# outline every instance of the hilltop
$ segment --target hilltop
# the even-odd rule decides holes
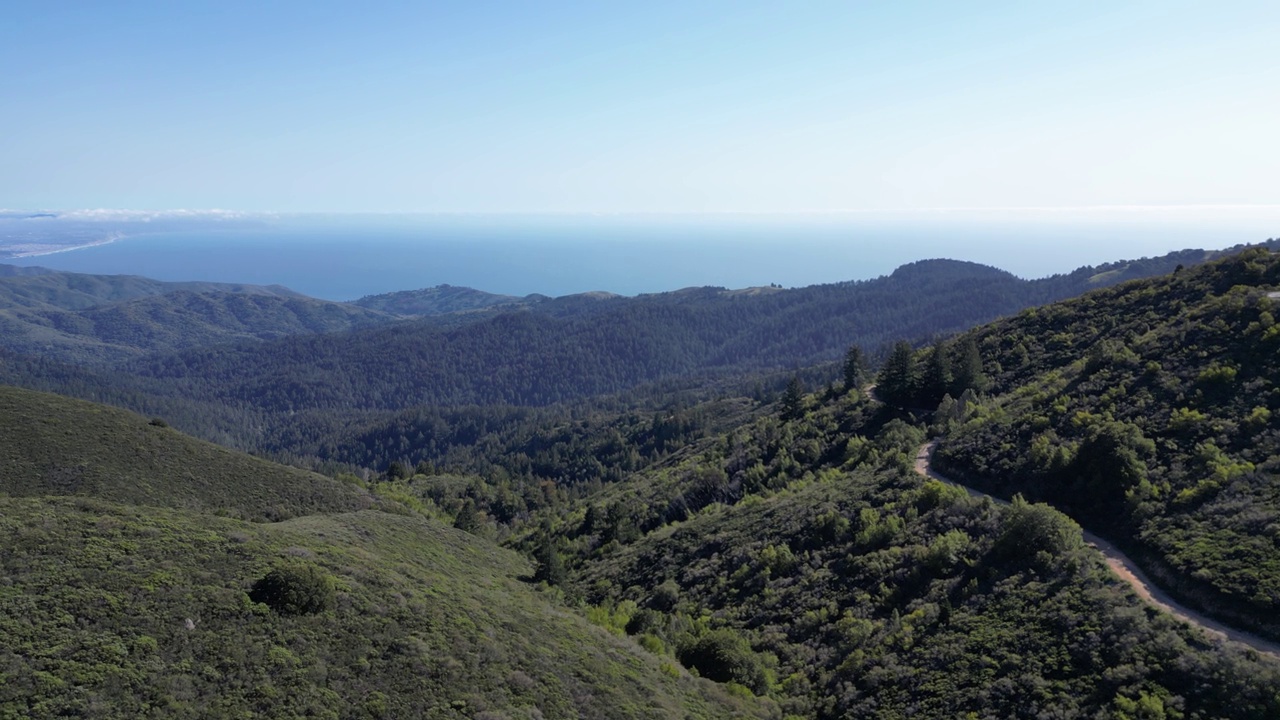
[[[357,306],[403,316],[428,316],[470,311],[521,302],[521,298],[484,292],[470,288],[443,284],[435,287],[365,296],[350,303]]]
[[[265,286],[235,283],[195,282],[168,282],[130,275],[99,275],[50,270],[45,268],[0,265],[0,308],[20,308],[78,310],[107,303],[165,294],[178,291],[197,292],[221,292],[294,298],[305,297],[280,285]]]

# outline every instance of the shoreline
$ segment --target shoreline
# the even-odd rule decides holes
[[[47,246],[39,249],[14,251],[9,248],[0,248],[13,254],[0,258],[0,261],[53,255],[93,247],[108,245],[127,238],[128,236],[122,233],[113,233],[105,238],[80,244],[61,246]],[[15,247],[24,247],[22,244]]]

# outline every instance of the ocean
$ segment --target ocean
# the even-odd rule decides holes
[[[301,216],[278,218],[250,227],[220,228],[215,224],[191,230],[134,234],[107,244],[2,262],[89,273],[140,275],[163,280],[195,280],[283,285],[308,295],[331,300],[351,300],[366,295],[448,284],[512,295],[539,293],[553,296],[600,290],[629,295],[698,286],[744,287],[777,284],[788,287],[874,278],[906,263],[927,258],[952,258],[995,266],[1027,278],[1067,272],[1080,266],[1161,254],[1188,247],[1215,248],[1268,239],[1262,227],[1224,226],[1220,223],[1173,221],[1152,222],[1054,221],[938,216],[903,218],[832,216]]]

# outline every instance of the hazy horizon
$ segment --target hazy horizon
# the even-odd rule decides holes
[[[735,288],[776,284],[788,287],[874,278],[918,259],[946,258],[987,264],[1026,278],[1042,277],[1088,265],[1160,255],[1187,248],[1216,249],[1280,236],[1280,208],[1266,207],[1224,213],[1185,209],[1176,212],[1113,208],[1088,214],[1056,211],[814,214],[356,214],[136,213],[96,211],[30,218],[0,213],[0,247],[25,247],[29,255],[0,262],[89,273],[141,275],[169,281],[199,280],[283,285],[312,296],[333,300],[447,284],[511,295],[538,293],[555,296],[597,290],[629,295],[708,285]],[[79,250],[48,244],[65,241]]]

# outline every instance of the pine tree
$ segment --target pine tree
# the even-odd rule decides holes
[[[860,346],[852,345],[846,353],[843,367],[844,385],[846,392],[852,389],[860,387],[865,376],[865,360],[863,352]]]
[[[988,381],[983,371],[982,359],[976,342],[972,336],[966,336],[958,342],[953,352],[955,359],[951,392],[954,396],[958,396],[968,389],[980,392],[986,389]]]
[[[877,379],[877,389],[881,398],[890,403],[904,405],[910,402],[915,392],[918,381],[913,348],[907,341],[898,341],[879,372]]]
[[[545,582],[549,585],[558,586],[564,584],[567,575],[563,560],[556,545],[555,537],[548,534],[544,538],[536,557],[537,567],[534,578],[534,582]]]
[[[480,526],[479,516],[475,504],[471,499],[467,499],[455,518],[454,527],[465,532],[474,533]]]
[[[939,340],[933,347],[925,364],[918,400],[926,406],[934,406],[951,387],[953,381],[952,366],[949,347],[945,341]]]
[[[794,376],[788,384],[781,401],[782,412],[781,416],[784,421],[799,419],[804,413],[804,388],[798,376]]]

